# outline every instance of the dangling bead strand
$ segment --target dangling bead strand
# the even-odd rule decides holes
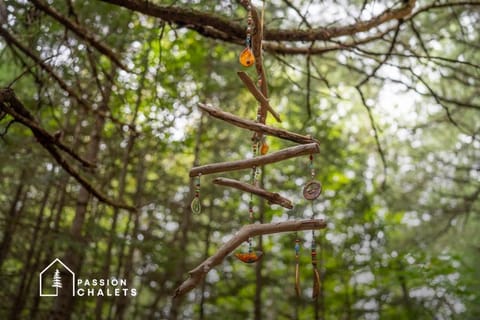
[[[309,182],[304,186],[303,191],[304,198],[308,200],[314,200],[318,198],[322,191],[322,186],[320,182],[314,180],[315,176],[315,170],[313,160],[313,154],[310,154],[309,159],[309,166],[311,178]]]
[[[320,277],[319,272],[317,266],[317,253],[316,248],[315,233],[313,229],[312,231],[312,238],[311,251],[311,255],[313,271],[314,278],[313,281],[312,298],[314,299],[318,297],[320,290]]]
[[[243,66],[248,67],[254,64],[255,60],[254,53],[253,55],[252,48],[252,41],[251,37],[253,25],[252,11],[252,7],[250,3],[250,1],[247,6],[247,12],[248,10],[247,19],[246,39],[245,42],[246,46],[245,48],[241,53],[239,59],[240,62]]]
[[[299,266],[299,257],[300,245],[300,241],[297,236],[295,242],[295,286],[295,291],[298,298],[300,295],[300,285]]]
[[[310,162],[309,166],[311,175],[311,179],[314,180],[315,176],[315,170],[313,161],[314,157],[313,159],[313,154],[310,154],[309,160],[310,158]]]

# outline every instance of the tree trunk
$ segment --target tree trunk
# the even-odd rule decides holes
[[[26,297],[32,282],[33,274],[36,274],[34,260],[34,255],[39,242],[38,239],[42,226],[44,218],[44,213],[52,186],[52,181],[50,181],[45,191],[44,196],[41,202],[41,206],[34,227],[33,233],[27,253],[22,272],[21,271],[22,276],[18,290],[10,310],[10,319],[12,320],[17,319],[18,315],[21,314],[23,308],[26,302]]]
[[[204,259],[207,259],[209,257],[210,243],[211,224],[212,218],[212,209],[211,205],[208,209],[208,223],[205,230],[205,242]],[[202,284],[201,289],[201,296],[199,306],[199,320],[205,320],[204,310],[205,300],[206,282],[205,280]]]
[[[262,301],[263,279],[262,271],[263,267],[263,259],[260,259],[256,264],[255,268],[256,284],[254,302],[254,320],[262,320],[262,312],[263,306]],[[259,198],[259,205],[258,220],[260,223],[264,223],[264,218],[266,206],[264,198]],[[261,188],[264,188],[265,172],[265,166],[261,166],[260,184]],[[258,240],[258,250],[263,252],[263,237],[259,235]]]
[[[84,251],[78,248],[84,248],[87,240],[82,235],[82,230],[86,217],[90,194],[84,187],[81,187],[76,202],[76,208],[72,226],[70,230],[70,236],[72,243],[70,243],[64,258],[65,263],[76,273],[80,273],[81,267],[83,263]],[[103,114],[96,114],[95,123],[92,132],[86,156],[86,160],[95,163],[99,152],[99,148],[102,137],[102,133],[105,122],[105,116],[102,115],[108,110],[109,100],[111,96],[111,85],[105,91],[100,109]],[[68,294],[59,295],[55,301],[55,305],[51,311],[51,319],[66,320],[70,319],[74,306],[74,300],[72,296]],[[72,291],[71,282],[66,282],[62,291],[67,293]],[[109,75],[114,79],[115,70]]]
[[[137,248],[136,241],[140,223],[140,212],[130,212],[129,215],[130,215],[129,219],[130,221],[133,215],[133,227],[131,233],[131,237],[133,240],[129,247],[128,252],[125,258],[126,261],[123,275],[123,279],[127,280],[128,285],[132,283],[133,276],[134,254]],[[137,183],[137,189],[135,193],[134,203],[137,204],[141,203],[143,198],[145,179],[145,167],[143,161],[144,161],[143,157],[139,160],[136,179]],[[121,320],[125,318],[125,313],[129,304],[130,300],[126,296],[122,296],[117,299],[116,307],[116,311],[115,320]],[[119,252],[123,253],[123,250]]]
[[[187,246],[188,240],[188,234],[190,230],[191,226],[191,219],[192,217],[190,205],[184,204],[183,217],[180,229],[181,230],[179,242],[178,252],[185,252]],[[194,154],[193,167],[198,165],[200,149],[201,137],[203,133],[203,125],[204,119],[203,114],[200,119],[196,137],[196,142],[195,147]],[[178,313],[180,305],[181,305],[182,299],[173,299],[171,307],[169,314],[169,320],[176,320],[178,317]],[[180,259],[180,265],[176,269],[174,277],[178,282],[180,284],[185,273],[187,269],[186,263],[185,259]],[[194,188],[193,180],[190,178],[190,189],[188,197],[185,199],[191,200],[193,197],[193,193],[192,191]]]
[[[7,256],[10,251],[13,236],[19,219],[24,207],[24,193],[25,183],[24,179],[26,178],[28,170],[23,169],[19,177],[19,183],[12,202],[8,211],[5,221],[5,229],[2,240],[0,244],[0,269],[5,261]]]

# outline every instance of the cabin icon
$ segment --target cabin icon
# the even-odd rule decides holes
[[[62,284],[65,278],[72,281],[72,296],[75,296],[75,274],[67,265],[63,263],[60,259],[56,258],[45,268],[40,272],[39,277],[39,292],[40,296],[59,296],[59,291],[63,288]]]

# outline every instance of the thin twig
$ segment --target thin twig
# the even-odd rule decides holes
[[[383,167],[383,171],[384,177],[382,183],[382,188],[386,188],[387,178],[387,164],[385,154],[381,145],[379,137],[378,131],[375,120],[374,120],[371,108],[366,101],[365,97],[360,87],[357,86],[356,89],[358,92],[360,96],[363,105],[366,109],[368,114],[371,126],[374,132],[374,137],[376,144],[378,153],[379,153],[382,163]]]

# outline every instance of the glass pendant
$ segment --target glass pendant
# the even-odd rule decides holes
[[[305,199],[309,200],[313,200],[317,198],[318,198],[322,191],[322,186],[320,182],[314,181],[310,181],[304,186],[303,191],[303,195]]]
[[[255,60],[254,55],[252,51],[249,47],[246,47],[241,53],[239,59],[239,61],[243,66],[248,67],[249,67],[254,64]]]
[[[191,205],[191,209],[193,213],[198,214],[201,212],[201,208],[200,199],[197,197],[195,197],[192,201]]]
[[[258,261],[262,258],[263,254],[263,252],[261,251],[254,251],[256,252],[242,253],[235,253],[235,256],[241,261],[245,263],[253,263]]]

